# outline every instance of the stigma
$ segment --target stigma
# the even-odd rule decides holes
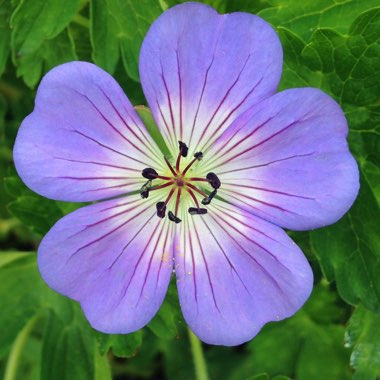
[[[210,204],[212,200],[216,195],[221,183],[217,175],[212,172],[208,173],[205,178],[201,177],[195,177],[188,174],[189,169],[197,162],[203,159],[203,152],[196,152],[190,162],[182,169],[181,159],[187,157],[189,149],[184,142],[179,141],[179,151],[174,167],[166,157],[163,158],[169,170],[169,174],[161,175],[153,168],[144,168],[141,174],[148,181],[140,188],[140,194],[143,199],[148,198],[151,191],[155,191],[160,190],[165,191],[166,199],[156,203],[156,213],[159,218],[163,218],[168,217],[169,220],[177,224],[182,222],[178,215],[181,199],[186,193],[190,195],[194,206],[188,209],[189,215],[204,215],[208,212],[207,208],[201,207]],[[213,189],[208,195],[204,189],[199,187],[199,183],[205,183]],[[175,199],[174,210],[167,210],[169,202],[172,198]]]

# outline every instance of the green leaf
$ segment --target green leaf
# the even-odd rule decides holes
[[[101,354],[106,354],[111,348],[114,355],[118,357],[122,357],[127,358],[135,356],[137,352],[140,348],[142,344],[142,329],[130,334],[114,334],[110,335],[108,334],[98,333],[97,336],[99,344],[99,350]]]
[[[44,41],[40,48],[32,53],[21,56],[18,59],[17,75],[23,78],[25,82],[29,87],[33,88],[40,79],[42,75],[52,68],[63,63],[72,61],[77,59],[73,40],[68,29],[66,29],[53,39]]]
[[[160,308],[159,312],[157,314],[148,325],[148,328],[158,337],[162,339],[171,339],[177,337],[179,333],[180,326],[183,322],[182,315],[180,309],[177,292],[176,285],[173,280],[170,285],[164,301]]]
[[[90,2],[90,18],[91,22],[90,31],[91,42],[93,49],[92,58],[95,63],[110,73],[114,73],[120,54],[119,41],[117,37],[119,28],[114,14],[110,13],[114,2],[107,0],[94,0]]]
[[[347,331],[345,337],[345,345],[354,349],[351,356],[351,364],[356,370],[354,378],[356,380],[376,380],[380,375],[380,331],[379,327],[380,323],[380,316],[367,310],[362,307],[358,307],[350,319]]]
[[[350,145],[360,165],[362,174],[361,182],[362,186],[359,196],[350,212],[337,224],[311,233],[312,246],[329,281],[336,278],[338,290],[345,301],[355,305],[361,302],[372,310],[380,310],[380,285],[376,274],[379,269],[379,240],[375,221],[380,219],[379,206],[380,172],[379,165],[380,133],[378,95],[380,91],[380,14],[380,8],[375,8],[360,15],[352,24],[347,35],[342,35],[333,30],[321,29],[315,32],[310,43],[306,44],[297,36],[288,30],[280,28],[279,33],[285,49],[285,68],[281,88],[310,85],[321,88],[332,95],[341,105],[346,113],[351,132],[349,136]]]
[[[13,14],[11,19],[12,35],[12,45],[13,57],[16,63],[18,58],[34,53],[41,47],[44,41],[49,40],[55,37],[64,30],[72,18],[79,9],[80,4],[80,0],[67,0],[63,3],[55,0],[21,0],[18,6]]]
[[[7,313],[0,313],[0,334],[1,338],[0,353],[0,358],[9,350],[10,346],[20,330],[31,320],[37,316],[41,317],[48,314],[48,319],[43,336],[41,367],[41,380],[89,379],[93,380],[95,368],[94,358],[96,353],[93,332],[77,303],[52,291],[44,284],[37,270],[35,254],[15,253],[13,259],[9,259],[10,252],[7,258],[0,267],[0,294],[1,304]]]
[[[63,213],[57,205],[55,201],[49,200],[36,195],[34,196],[22,196],[8,205],[9,211],[37,234],[41,236],[48,232],[52,225],[62,217]]]
[[[270,378],[268,374],[266,373],[262,373],[264,374],[259,374],[251,377],[246,380],[270,380]]]
[[[5,265],[13,261],[14,260],[18,260],[23,257],[26,256],[30,255],[30,253],[26,253],[14,251],[5,251],[0,253],[0,268]]]
[[[284,47],[284,52],[285,65],[281,88],[300,86],[313,86],[321,88],[332,95],[346,108],[353,105],[371,107],[378,106],[377,102],[380,89],[380,72],[378,68],[380,64],[380,8],[375,8],[359,16],[352,25],[348,35],[340,35],[336,31],[328,29],[319,29],[313,34],[311,42],[307,44],[293,32],[284,28],[277,29]]]
[[[352,25],[347,36],[343,36],[332,30],[325,29],[317,30],[313,35],[311,43],[307,45],[302,54],[307,64],[312,70],[324,72],[330,92],[343,103],[361,106],[373,105],[377,102],[380,89],[380,72],[378,68],[380,64],[380,7],[369,11],[358,17]]]
[[[368,0],[364,1],[352,0],[340,0],[342,1],[328,0],[313,1],[311,0],[302,1],[296,0],[271,0],[271,8],[266,8],[259,12],[259,16],[270,22],[277,27],[280,26],[290,29],[304,39],[308,39],[315,30],[319,28],[334,28],[337,32],[346,33],[352,21],[356,18],[358,14],[378,5],[378,0]]]
[[[35,255],[19,253],[15,252],[13,260],[9,256],[2,263],[0,267],[0,297],[2,308],[7,311],[0,313],[0,334],[1,338],[0,351],[0,358],[6,354],[21,328],[39,311],[42,300],[41,299],[42,294],[41,290],[43,286],[38,272],[35,265]]]
[[[74,379],[89,380],[94,380],[94,338],[88,324],[81,316],[81,310],[76,310],[79,306],[66,299],[65,300],[65,313],[52,311],[50,312],[44,335],[43,347],[42,349],[41,380],[70,380]]]
[[[337,223],[329,227],[311,232],[311,239],[315,252],[326,275],[331,280],[335,278],[340,295],[349,304],[356,305],[360,302],[372,311],[380,312],[380,284],[379,280],[380,266],[380,239],[378,225],[380,212],[379,207],[373,195],[364,175],[361,176],[361,187],[359,195],[353,206],[346,216]]]
[[[125,1],[115,0],[93,0],[91,3],[91,40],[93,48],[93,56],[94,62],[102,67],[109,72],[113,73],[120,55],[128,75],[133,79],[139,81],[138,66],[138,61],[140,48],[144,37],[149,27],[153,22],[163,11],[159,0],[142,0],[137,3],[130,0]]]
[[[10,0],[0,0],[0,37],[1,35],[0,42],[0,76],[3,72],[9,55],[10,49],[10,44],[11,30],[9,25],[9,21],[12,9]]]
[[[240,363],[239,370],[253,368],[256,373],[267,373],[271,376],[281,374],[294,377],[298,380],[318,380],[322,379],[347,380],[351,378],[348,362],[349,352],[343,346],[344,327],[338,323],[336,313],[342,315],[341,311],[336,309],[336,297],[331,297],[326,285],[320,285],[315,288],[311,297],[303,309],[289,319],[277,323],[267,324],[257,337],[247,344],[251,354],[244,363]],[[231,379],[241,379],[244,372],[237,372]]]
[[[75,24],[76,23],[71,23],[68,28],[73,41],[73,46],[75,46],[75,51],[78,60],[82,61],[93,62],[92,55],[92,48],[90,40],[90,33],[89,28],[86,28],[81,25]]]
[[[227,12],[227,8],[229,5],[229,3],[234,3],[238,0],[235,0],[232,2],[227,1],[223,0],[204,0],[200,3],[206,4],[212,7],[218,11],[220,13],[225,13]],[[165,4],[166,3],[168,7],[170,7],[188,2],[188,0],[165,0]],[[245,2],[247,1],[245,0],[241,0]],[[240,9],[238,10],[241,10],[241,6],[239,7]],[[231,12],[235,10],[230,10]],[[235,4],[231,4],[232,6]]]
[[[323,76],[321,72],[314,72],[307,66],[302,56],[302,52],[305,48],[306,44],[301,38],[286,28],[281,27],[277,29],[284,51],[284,58],[283,73],[279,88],[280,91],[287,88],[312,86],[319,88],[322,86]]]

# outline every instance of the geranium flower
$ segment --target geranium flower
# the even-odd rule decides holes
[[[142,85],[147,101],[172,157],[165,157],[151,137],[128,99],[110,75],[91,63],[71,62],[54,68],[43,78],[37,93],[34,111],[24,120],[18,134],[14,151],[15,166],[24,182],[37,193],[52,199],[75,202],[103,201],[78,209],[57,222],[41,242],[38,253],[38,264],[43,278],[52,289],[80,302],[86,316],[95,329],[108,333],[129,333],[146,325],[157,312],[164,298],[173,270],[176,276],[181,307],[188,325],[203,342],[224,345],[237,345],[254,337],[265,323],[289,317],[303,305],[312,290],[312,271],[302,252],[282,229],[305,230],[321,227],[335,222],[349,209],[358,192],[358,169],[346,143],[347,125],[343,112],[336,102],[318,89],[300,88],[276,93],[282,69],[282,49],[278,38],[272,27],[255,15],[244,13],[220,15],[210,7],[193,2],[171,8],[162,14],[151,27],[142,45],[139,67]]]

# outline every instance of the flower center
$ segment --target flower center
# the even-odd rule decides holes
[[[151,191],[167,188],[168,192],[165,200],[161,201],[156,204],[157,216],[163,219],[166,215],[167,206],[175,192],[175,206],[174,211],[168,211],[168,219],[176,223],[182,222],[178,217],[178,213],[181,197],[186,191],[191,197],[195,207],[189,207],[188,212],[192,215],[205,215],[208,209],[201,207],[197,197],[202,197],[201,201],[202,205],[208,205],[217,193],[217,189],[221,186],[221,182],[215,173],[211,172],[206,175],[206,178],[189,176],[188,172],[195,162],[202,160],[203,156],[202,152],[195,153],[193,158],[183,170],[181,170],[181,158],[188,156],[188,146],[179,140],[179,153],[174,168],[166,157],[163,157],[170,171],[170,175],[159,175],[155,169],[151,168],[145,168],[142,172],[142,176],[148,180],[140,189],[140,194],[142,198],[148,198]],[[214,190],[208,194],[196,185],[203,182],[208,183]],[[152,182],[160,179],[162,182],[154,186]]]

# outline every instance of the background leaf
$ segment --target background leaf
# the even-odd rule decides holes
[[[20,57],[30,54],[38,50],[45,40],[51,39],[57,36],[68,24],[79,9],[80,4],[80,0],[66,0],[64,6],[62,3],[52,0],[35,0],[33,1],[21,0],[18,6],[13,14],[11,19],[12,35],[12,46],[13,56],[15,60]]]
[[[130,0],[93,0],[91,3],[91,38],[93,49],[93,58],[95,63],[112,73],[113,73],[120,55],[124,66],[129,76],[133,79],[139,81],[138,66],[138,56],[142,41],[150,25],[163,11],[160,1],[156,0],[141,0],[137,3]]]
[[[362,176],[360,193],[357,201],[346,216],[333,226],[311,232],[312,243],[316,253],[327,276],[331,279],[335,277],[339,291],[344,300],[353,305],[361,303],[371,310],[380,312],[380,285],[379,281],[380,261],[380,237],[378,233],[378,222],[379,208],[372,194],[364,176]]]
[[[353,347],[353,351],[351,357],[351,364],[357,371],[355,374],[354,379],[359,380],[376,380],[380,375],[380,332],[379,328],[380,320],[380,316],[367,310],[360,306],[351,317],[345,338],[345,343],[347,347]]]
[[[378,2],[375,0],[360,1],[356,0],[348,0],[336,1],[332,0],[310,1],[284,0],[271,0],[268,8],[262,10],[259,15],[277,27],[280,26],[288,28],[304,39],[309,38],[313,32],[320,28],[332,28],[338,32],[345,33],[358,14],[372,7],[378,6]]]
[[[21,329],[25,326],[27,322],[38,316],[48,319],[43,332],[43,340],[41,362],[41,379],[55,380],[76,379],[94,379],[94,357],[95,353],[94,336],[77,303],[59,295],[48,288],[43,282],[36,268],[36,259],[34,254],[26,254],[15,252],[6,254],[7,259],[0,262],[0,297],[2,305],[6,307],[7,313],[0,313],[0,334],[1,338],[0,353],[0,359],[9,349],[11,344]]]
[[[12,9],[10,1],[5,0],[0,0],[0,59],[0,75],[2,74],[6,64],[10,50],[10,40],[11,30],[9,25],[9,21]]]

